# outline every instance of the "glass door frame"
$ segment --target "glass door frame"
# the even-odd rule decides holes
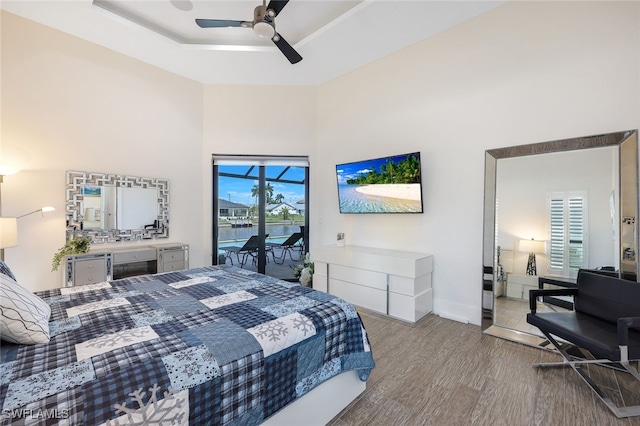
[[[270,178],[266,178],[266,166],[284,166],[304,167],[304,181],[295,183],[304,183],[305,205],[305,211],[303,239],[304,251],[308,252],[309,230],[309,164],[307,156],[272,156],[250,155],[222,155],[212,154],[212,265],[219,265],[219,231],[218,227],[219,219],[219,200],[220,196],[219,185],[219,166],[228,164],[243,165],[250,167],[244,177],[238,175],[238,178],[242,178],[255,180],[257,178],[248,176],[254,167],[258,167],[258,239],[259,239],[257,268],[259,273],[266,274],[266,268],[266,181],[278,182],[281,176]]]

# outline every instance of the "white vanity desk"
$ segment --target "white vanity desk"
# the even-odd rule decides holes
[[[100,282],[132,276],[181,270],[189,267],[188,257],[189,245],[181,243],[166,243],[131,247],[99,248],[84,254],[66,256],[64,264],[63,286],[69,287]]]
[[[315,270],[313,280],[314,289],[324,291],[342,298],[356,305],[409,322],[415,322],[432,311],[433,302],[432,297],[431,278],[433,267],[433,256],[429,254],[353,246],[328,246],[315,249],[313,257]]]

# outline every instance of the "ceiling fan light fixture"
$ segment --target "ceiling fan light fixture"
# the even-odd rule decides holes
[[[255,34],[259,37],[268,38],[270,39],[274,37],[275,33],[275,29],[270,23],[263,21],[257,22],[253,25],[253,30]]]

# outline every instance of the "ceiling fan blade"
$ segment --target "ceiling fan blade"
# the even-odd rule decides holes
[[[267,9],[271,9],[275,12],[275,16],[277,16],[280,12],[286,5],[289,1],[290,0],[270,0],[269,5],[268,4]]]
[[[276,33],[276,36],[272,40],[279,49],[287,58],[291,64],[295,64],[299,62],[303,59],[301,55],[297,53],[297,52],[280,34]]]
[[[213,28],[236,27],[245,27],[247,22],[243,21],[227,20],[209,19],[196,19],[196,24],[202,28]]]

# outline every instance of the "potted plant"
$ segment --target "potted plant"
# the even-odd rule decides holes
[[[312,283],[314,271],[314,264],[311,260],[310,254],[306,252],[305,258],[303,264],[296,265],[291,267],[294,271],[295,276],[303,286],[308,287],[312,287]]]
[[[57,271],[63,258],[70,255],[87,253],[90,248],[91,241],[88,237],[82,236],[75,236],[77,237],[67,240],[64,246],[59,249],[54,256],[52,262],[52,271]]]

